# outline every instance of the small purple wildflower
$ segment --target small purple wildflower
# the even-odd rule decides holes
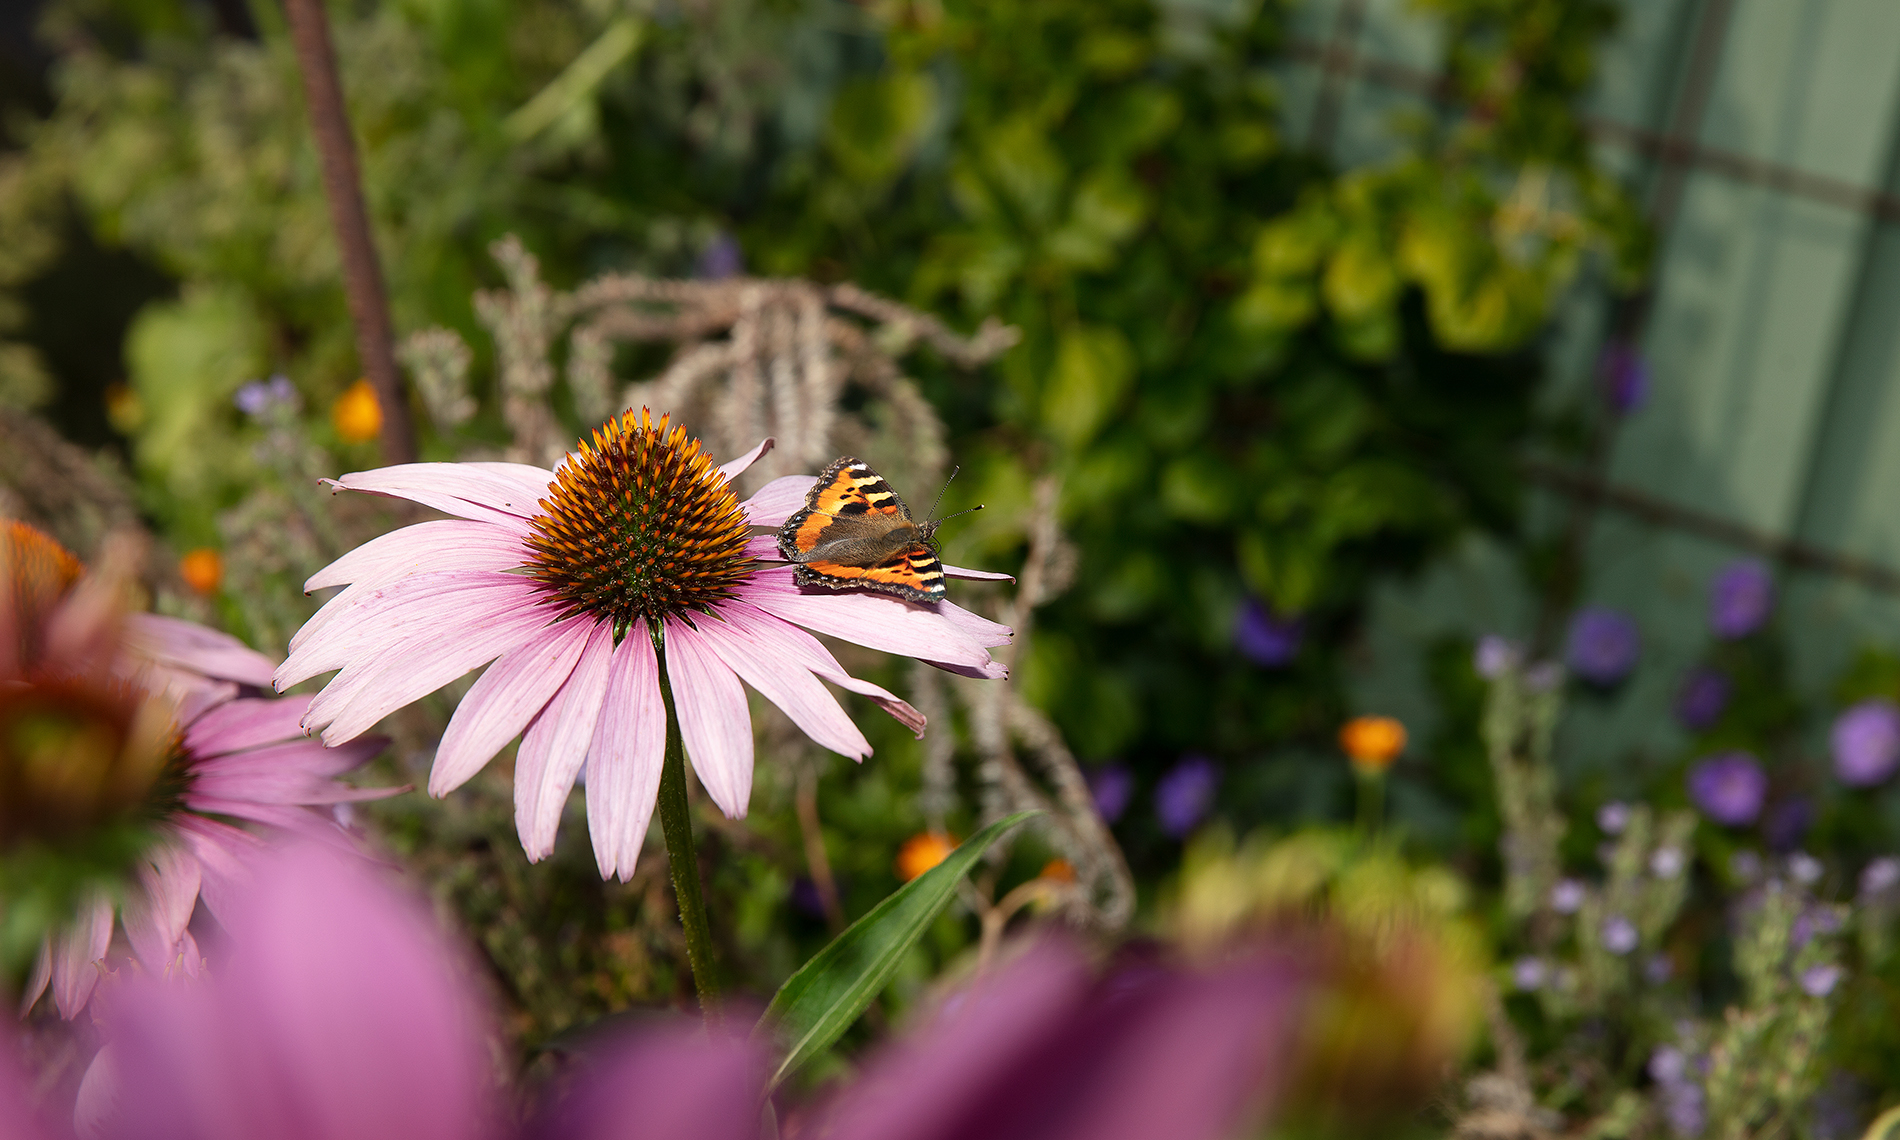
[[[1614,915],[1604,921],[1600,934],[1601,943],[1605,949],[1616,955],[1624,955],[1635,949],[1639,941],[1638,931],[1631,921],[1620,915]]]
[[[1596,814],[1596,820],[1600,829],[1606,834],[1613,836],[1620,835],[1627,827],[1631,814],[1631,810],[1628,805],[1619,801],[1611,801],[1601,805]]]
[[[1836,775],[1847,785],[1860,787],[1872,786],[1888,780],[1900,764],[1900,709],[1886,698],[1872,698],[1850,707],[1837,718],[1831,730],[1831,741]]]
[[[1712,581],[1709,600],[1708,620],[1716,636],[1725,640],[1736,640],[1755,632],[1766,623],[1774,603],[1774,584],[1768,568],[1758,561],[1745,559],[1732,562],[1722,569]]]
[[[1900,860],[1890,856],[1882,856],[1869,862],[1862,871],[1859,881],[1859,890],[1863,897],[1875,896],[1886,892],[1900,883]]]
[[[1563,681],[1563,669],[1560,664],[1550,661],[1544,661],[1531,666],[1525,673],[1525,686],[1528,691],[1534,693],[1548,692],[1558,687]]]
[[[721,280],[743,275],[745,268],[743,251],[737,240],[728,233],[721,231],[702,250],[696,262],[695,277],[709,280]]]
[[[1679,848],[1670,846],[1656,848],[1651,857],[1648,865],[1653,876],[1662,879],[1672,879],[1681,874],[1687,864],[1684,854]]]
[[[1598,380],[1606,403],[1618,416],[1627,416],[1642,406],[1646,400],[1650,383],[1649,367],[1633,346],[1625,342],[1617,341],[1610,344],[1603,350],[1598,367]]]
[[[1661,1046],[1654,1051],[1647,1067],[1650,1077],[1659,1084],[1667,1085],[1682,1082],[1688,1076],[1688,1059],[1681,1049],[1671,1046]]]
[[[1634,622],[1622,612],[1607,607],[1593,606],[1579,611],[1570,624],[1565,657],[1573,670],[1586,681],[1601,686],[1610,686],[1622,681],[1635,666],[1640,650],[1640,635]]]
[[[1111,764],[1092,770],[1087,777],[1096,810],[1105,823],[1114,824],[1124,814],[1133,796],[1135,780],[1132,772],[1126,765]]]
[[[1799,983],[1803,991],[1812,997],[1824,997],[1831,993],[1844,974],[1840,966],[1832,964],[1821,964],[1809,968],[1800,974]]]
[[[280,373],[272,376],[266,381],[252,381],[241,386],[233,397],[234,403],[244,413],[254,419],[264,419],[275,409],[281,408],[287,411],[294,411],[300,401],[295,387],[287,376]]]
[[[1269,668],[1279,668],[1290,664],[1296,657],[1303,642],[1303,622],[1297,617],[1284,617],[1274,614],[1258,600],[1250,598],[1241,610],[1234,627],[1234,638],[1240,653],[1255,664]]]
[[[1473,660],[1474,671],[1481,677],[1488,680],[1495,680],[1509,670],[1518,666],[1522,660],[1522,650],[1517,644],[1499,635],[1485,635],[1479,639],[1474,649]]]
[[[1512,977],[1515,988],[1521,992],[1530,992],[1542,988],[1548,978],[1548,968],[1543,959],[1531,956],[1517,958],[1512,967]]]
[[[1788,851],[1798,846],[1811,826],[1814,818],[1814,808],[1811,800],[1801,795],[1779,801],[1768,810],[1763,826],[1766,840],[1771,850]]]
[[[1691,731],[1703,731],[1713,726],[1726,709],[1731,695],[1731,684],[1725,674],[1711,667],[1701,667],[1690,672],[1684,680],[1677,696],[1675,711],[1680,722]]]
[[[1219,773],[1212,761],[1204,756],[1189,755],[1161,778],[1155,789],[1156,811],[1164,831],[1176,838],[1183,838],[1203,819],[1212,804],[1214,792],[1219,780]]]
[[[1673,978],[1673,963],[1667,955],[1656,954],[1649,957],[1643,968],[1644,979],[1653,985],[1663,985]]]
[[[1554,885],[1550,894],[1549,902],[1552,909],[1561,914],[1573,914],[1580,909],[1585,899],[1586,889],[1583,883],[1574,879],[1563,879]]]
[[[1690,769],[1687,780],[1690,799],[1711,821],[1727,826],[1743,826],[1754,823],[1761,813],[1767,790],[1767,775],[1753,754],[1741,750],[1710,756]]]

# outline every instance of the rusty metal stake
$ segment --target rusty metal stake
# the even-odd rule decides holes
[[[362,191],[355,147],[343,98],[323,0],[284,0],[319,156],[324,186],[341,255],[346,295],[355,328],[359,358],[382,411],[381,439],[385,461],[394,464],[413,462],[417,457],[414,430],[393,350],[393,334],[383,278],[375,250]]]

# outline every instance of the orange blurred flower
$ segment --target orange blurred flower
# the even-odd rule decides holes
[[[943,833],[927,832],[914,835],[903,843],[896,858],[895,869],[901,881],[909,882],[941,863],[955,848],[957,844],[954,838]]]
[[[1407,731],[1398,719],[1382,716],[1359,716],[1350,720],[1340,729],[1339,738],[1341,746],[1357,769],[1368,773],[1382,772],[1403,750],[1407,741]]]
[[[180,559],[179,568],[180,575],[191,588],[201,594],[208,595],[215,594],[221,585],[223,569],[221,556],[217,550],[210,548],[199,548],[188,552]]]
[[[1040,871],[1039,878],[1062,883],[1074,883],[1077,879],[1076,871],[1073,865],[1067,860],[1063,858],[1054,858],[1047,862]]]
[[[339,436],[347,443],[360,443],[375,439],[380,435],[383,419],[376,393],[364,377],[354,384],[333,404],[331,412],[333,424]]]

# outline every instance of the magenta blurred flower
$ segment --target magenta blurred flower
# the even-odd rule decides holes
[[[1719,638],[1732,641],[1749,635],[1766,623],[1772,609],[1774,598],[1773,580],[1767,567],[1755,560],[1737,560],[1724,567],[1711,582],[1708,618],[1711,627]]]
[[[368,870],[307,846],[270,861],[227,910],[244,951],[198,986],[163,986],[135,978],[104,1022],[115,1086],[96,1097],[96,1133],[107,1138],[221,1140],[273,1136],[315,1140],[499,1140],[513,1133],[499,1118],[488,1061],[492,1027],[464,980],[472,971],[437,932],[426,907],[378,882]],[[1265,1107],[1298,1025],[1300,969],[1290,958],[1255,954],[1204,973],[1141,964],[1095,979],[1083,955],[1062,943],[1043,943],[941,1005],[914,1035],[873,1055],[859,1079],[820,1105],[790,1114],[783,1132],[839,1140],[1069,1140],[1211,1140],[1228,1135]],[[677,1026],[642,1032],[602,1046],[525,1133],[540,1140],[757,1139],[767,1060],[757,1041],[706,1036],[704,1028]],[[0,1080],[0,1110],[7,1108],[8,1086]]]
[[[1198,825],[1212,806],[1214,793],[1219,781],[1219,772],[1211,760],[1205,756],[1188,755],[1160,778],[1155,789],[1155,808],[1164,832],[1176,838],[1183,838]]]
[[[1628,415],[1640,408],[1647,398],[1650,382],[1649,367],[1635,347],[1625,342],[1617,341],[1610,344],[1603,350],[1598,367],[1598,380],[1606,403],[1617,415]]]
[[[858,760],[872,748],[822,681],[867,696],[921,736],[926,721],[913,707],[876,685],[853,678],[807,629],[981,678],[1007,675],[987,650],[1008,642],[1010,630],[945,601],[922,605],[887,594],[801,590],[771,535],[749,536],[749,527],[777,527],[803,505],[813,477],[781,477],[741,504],[731,482],[770,448],[770,440],[721,468],[681,429],[642,411],[611,420],[554,470],[508,463],[411,464],[346,475],[336,487],[405,498],[460,517],[412,525],[367,543],[309,579],[307,589],[349,584],[300,630],[276,679],[280,687],[341,668],[311,704],[304,726],[332,745],[353,739],[387,714],[492,661],[461,701],[437,748],[428,791],[442,797],[468,780],[516,735],[523,734],[515,767],[516,827],[531,861],[551,854],[563,804],[585,765],[588,825],[601,875],[631,877],[655,802],[666,735],[658,634],[677,723],[695,773],[715,804],[730,818],[745,815],[752,781],[753,737],[743,680],[775,704],[816,743]],[[945,568],[952,577],[998,579],[1007,576]]]
[[[1753,755],[1744,751],[1733,751],[1708,757],[1690,768],[1687,780],[1689,798],[1710,820],[1726,826],[1743,826],[1754,823],[1763,809],[1768,783],[1766,773]]]
[[[1731,687],[1727,675],[1713,668],[1701,667],[1688,674],[1678,692],[1675,709],[1678,718],[1685,727],[1693,731],[1703,731],[1713,726],[1725,711],[1730,697]]]
[[[1270,668],[1278,668],[1290,664],[1296,657],[1303,642],[1303,623],[1297,616],[1277,616],[1258,600],[1249,599],[1242,608],[1236,621],[1234,635],[1237,647],[1243,656],[1257,665]]]
[[[1124,814],[1133,797],[1135,781],[1134,774],[1126,765],[1108,764],[1090,771],[1087,777],[1096,811],[1104,822],[1114,824]]]
[[[1885,698],[1872,698],[1850,707],[1837,718],[1831,730],[1831,744],[1836,774],[1847,785],[1862,787],[1876,785],[1888,779],[1900,764],[1900,708]]]
[[[150,769],[109,777],[126,780],[135,800],[120,809],[138,816],[154,836],[130,869],[131,880],[117,900],[101,889],[84,896],[76,916],[45,941],[20,999],[23,1015],[50,989],[61,1017],[77,1017],[93,996],[116,924],[121,925],[142,969],[153,975],[196,974],[203,958],[187,925],[201,896],[215,917],[263,841],[240,823],[347,843],[330,810],[335,805],[393,794],[402,789],[355,789],[333,779],[371,759],[386,743],[378,737],[333,750],[303,737],[299,724],[309,698],[271,699],[240,695],[269,686],[274,662],[230,636],[181,619],[122,611],[123,586],[106,567],[27,603],[0,597],[0,688],[13,710],[55,724],[72,713],[85,689],[136,708],[124,752],[149,751]],[[45,541],[15,535],[0,543],[0,563]],[[61,760],[78,765],[84,744],[66,748]]]
[[[1572,670],[1585,680],[1598,685],[1612,685],[1624,679],[1635,666],[1640,650],[1640,637],[1636,625],[1627,615],[1608,607],[1592,606],[1579,611],[1570,624],[1566,647],[1566,659]]]

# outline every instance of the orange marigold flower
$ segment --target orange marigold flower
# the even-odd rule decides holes
[[[360,443],[375,439],[380,435],[383,419],[376,393],[364,377],[351,386],[332,406],[332,422],[339,436],[347,443]]]
[[[900,849],[895,862],[896,872],[902,881],[909,882],[941,863],[958,845],[953,837],[939,832],[925,832],[913,836],[904,842]]]
[[[1077,881],[1077,874],[1074,866],[1067,860],[1059,857],[1050,860],[1044,865],[1039,874],[1039,878],[1062,883],[1073,883]]]
[[[1403,750],[1407,741],[1407,732],[1402,723],[1394,718],[1382,716],[1360,716],[1349,720],[1341,729],[1339,735],[1340,744],[1356,768],[1369,773],[1382,772]]]
[[[201,594],[210,595],[216,593],[221,585],[223,569],[221,556],[217,550],[210,548],[198,548],[188,552],[180,559],[179,568],[180,575],[191,588]]]

